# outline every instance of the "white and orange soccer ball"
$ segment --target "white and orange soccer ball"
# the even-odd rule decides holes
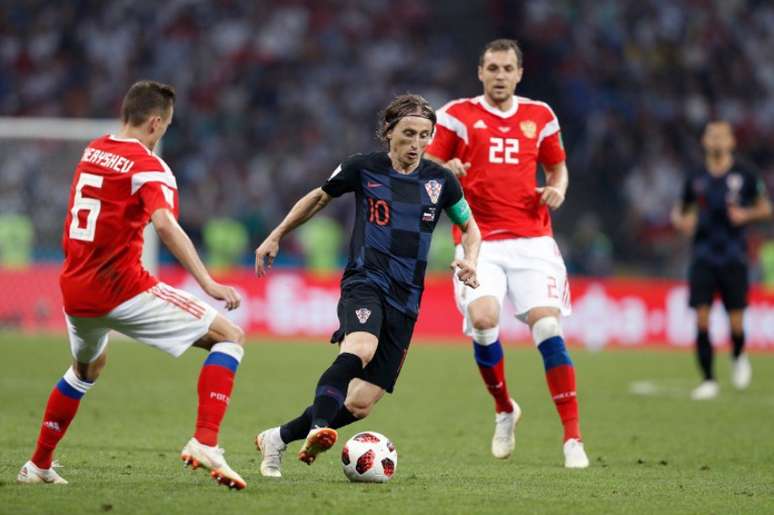
[[[389,481],[394,474],[397,467],[397,450],[391,441],[383,435],[372,431],[366,431],[355,435],[347,441],[343,448],[341,457],[343,470],[346,476],[353,482],[376,482],[381,483]]]

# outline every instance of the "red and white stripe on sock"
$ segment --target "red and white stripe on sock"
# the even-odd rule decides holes
[[[574,367],[566,348],[561,332],[559,321],[554,317],[543,317],[534,324],[531,332],[543,359],[548,387],[564,428],[564,441],[571,439],[581,439],[578,406],[576,391],[576,381]]]
[[[235,374],[245,351],[241,345],[231,342],[221,342],[214,345],[203,364],[198,381],[198,394],[199,400],[196,424],[195,438],[204,445],[213,446],[217,445],[219,429],[228,406],[233,388]]]
[[[95,383],[79,379],[71,366],[53,389],[49,397],[45,410],[36,446],[31,461],[38,467],[42,469],[50,469],[55,449],[75,416],[82,397]]]
[[[513,412],[513,407],[507,387],[504,369],[504,355],[501,344],[498,338],[499,328],[495,327],[488,329],[473,329],[473,341],[474,355],[479,371],[487,389],[494,400],[496,412]]]

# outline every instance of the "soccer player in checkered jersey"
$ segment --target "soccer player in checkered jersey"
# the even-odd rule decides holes
[[[443,210],[461,231],[461,250],[453,262],[458,280],[472,289],[477,287],[476,264],[480,243],[480,234],[457,180],[449,170],[422,158],[432,136],[436,120],[435,112],[426,100],[416,95],[403,95],[394,99],[382,114],[378,134],[388,147],[388,152],[355,155],[344,161],[323,185],[299,200],[282,222],[256,250],[256,273],[262,277],[278,252],[280,239],[309,219],[334,198],[350,191],[355,194],[356,219],[350,246],[350,255],[341,283],[341,295],[338,307],[340,326],[330,341],[340,343],[339,354],[318,380],[312,404],[298,417],[281,426],[265,430],[256,437],[256,444],[263,457],[260,470],[263,476],[281,477],[281,457],[290,441],[305,440],[297,457],[310,465],[321,452],[333,446],[337,438],[336,429],[366,417],[385,392],[392,392],[407,354],[420,303],[432,233]]]
[[[566,271],[559,249],[553,239],[549,209],[558,209],[564,201],[568,183],[568,175],[558,121],[553,111],[546,103],[514,95],[523,73],[521,49],[514,40],[500,39],[487,43],[480,57],[477,76],[483,85],[483,96],[452,101],[438,111],[438,125],[434,139],[427,151],[428,156],[452,170],[459,179],[481,231],[483,240],[478,270],[481,286],[474,290],[454,279],[454,285],[457,304],[464,317],[464,332],[473,338],[474,356],[485,384],[495,402],[495,429],[491,449],[496,458],[509,458],[515,445],[514,431],[522,411],[508,393],[498,327],[504,296],[508,295],[515,307],[518,318],[529,325],[534,342],[542,356],[549,389],[564,428],[563,448],[566,468],[586,468],[589,463],[581,440],[574,368],[563,339],[559,317],[570,313],[570,295]],[[545,186],[537,187],[536,174],[538,162],[542,165],[546,177]]]
[[[693,237],[692,255],[689,273],[689,303],[696,311],[696,352],[703,379],[700,385],[691,392],[693,400],[707,400],[715,398],[719,393],[719,386],[714,373],[714,353],[709,334],[710,311],[716,294],[720,297],[728,313],[731,331],[732,383],[739,390],[747,389],[753,372],[745,351],[744,313],[748,300],[749,284],[747,258],[746,225],[770,218],[772,214],[772,208],[764,183],[753,168],[742,163],[734,157],[735,139],[731,125],[725,121],[714,121],[707,124],[702,139],[705,155],[704,167],[691,172],[684,181],[682,197],[671,213],[674,226],[683,233]]]
[[[219,483],[239,489],[247,484],[225,461],[222,449],[217,446],[219,428],[229,402],[236,370],[243,356],[243,331],[208,305],[190,294],[160,282],[142,267],[143,229],[151,221],[162,241],[194,277],[203,290],[214,299],[224,301],[227,309],[236,309],[242,300],[233,288],[214,281],[205,268],[189,238],[178,224],[178,194],[175,176],[165,162],[153,153],[153,149],[165,133],[173,117],[175,91],[171,86],[149,81],[141,81],[131,86],[124,99],[121,110],[122,126],[118,135],[106,135],[88,143],[75,170],[63,235],[64,262],[60,282],[73,362],[49,395],[34,453],[17,475],[18,482],[60,484],[67,483],[54,469],[53,453],[76,414],[81,399],[94,384],[106,363],[109,330],[114,330],[177,357],[193,345],[209,351],[198,378],[199,403],[194,435],[183,448],[181,457],[187,464],[208,469]]]

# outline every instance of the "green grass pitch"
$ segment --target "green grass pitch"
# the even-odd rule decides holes
[[[195,411],[195,382],[204,351],[193,349],[177,360],[133,342],[111,342],[109,363],[98,383],[83,400],[79,414],[57,452],[67,487],[15,485],[15,475],[32,450],[46,396],[68,365],[69,353],[63,337],[27,337],[0,332],[0,513],[160,513],[169,514],[218,513],[396,514],[419,513],[757,513],[774,511],[774,355],[753,355],[754,379],[751,388],[742,394],[729,388],[727,354],[717,356],[723,394],[715,402],[690,402],[686,395],[697,379],[692,354],[682,351],[640,351],[572,352],[579,376],[582,428],[592,467],[581,472],[562,469],[561,428],[546,389],[539,354],[529,347],[507,348],[509,387],[524,409],[514,457],[500,462],[488,453],[493,421],[492,404],[481,384],[468,347],[414,346],[394,395],[384,397],[372,418],[341,430],[342,440],[366,428],[387,434],[397,445],[399,461],[395,478],[385,485],[349,484],[340,470],[338,445],[310,468],[294,459],[299,443],[290,446],[284,464],[284,479],[274,480],[260,478],[253,438],[257,431],[290,419],[309,403],[318,374],[333,358],[334,348],[326,344],[265,342],[248,346],[220,439],[230,464],[246,478],[249,488],[237,493],[216,485],[204,472],[185,470],[177,455],[191,434]],[[634,386],[649,395],[634,394],[629,390]]]

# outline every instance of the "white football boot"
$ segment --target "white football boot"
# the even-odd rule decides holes
[[[742,353],[739,357],[732,361],[732,383],[737,390],[744,390],[750,385],[752,374],[751,364],[746,353]]]
[[[181,459],[187,466],[191,466],[193,470],[202,467],[209,470],[211,477],[219,483],[230,488],[241,490],[247,486],[243,478],[230,467],[225,460],[224,455],[224,449],[217,447],[204,445],[194,438],[191,438],[181,452]]]
[[[23,465],[18,474],[16,479],[19,484],[68,484],[68,482],[57,473],[54,469],[60,465],[54,461],[49,469],[42,469],[35,465],[32,461],[28,461]]]
[[[713,399],[717,397],[719,393],[719,386],[717,382],[713,380],[705,380],[696,388],[691,392],[691,399],[696,400],[709,400]]]
[[[287,446],[282,440],[280,436],[280,427],[275,427],[264,431],[257,436],[255,441],[257,450],[261,453],[262,459],[260,470],[261,475],[265,477],[274,477],[278,478],[282,477],[281,470],[282,455],[287,448]]]
[[[579,439],[570,438],[563,444],[563,450],[565,457],[565,468],[571,468],[578,469],[587,468],[589,465],[589,460],[586,454],[583,443]]]
[[[495,429],[491,445],[491,451],[494,457],[500,459],[506,459],[511,455],[515,447],[515,428],[521,417],[522,412],[518,404],[512,399],[510,399],[513,407],[513,411],[509,413],[508,412],[496,413],[495,420]]]

